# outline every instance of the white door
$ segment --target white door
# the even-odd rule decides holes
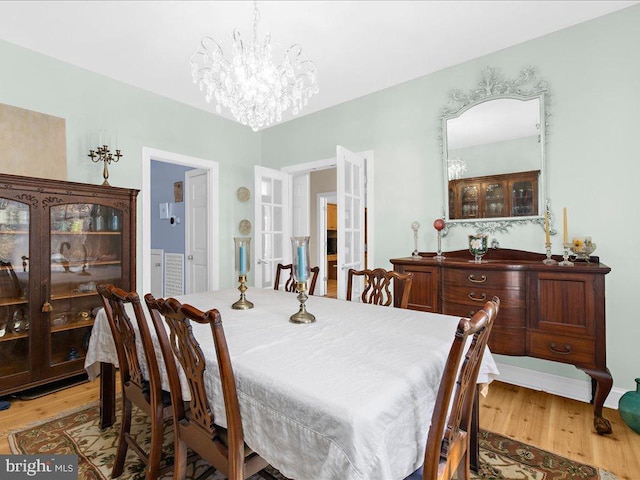
[[[293,176],[292,181],[292,199],[291,203],[292,211],[292,229],[291,227],[292,236],[306,236],[310,235],[310,173],[305,173]]]
[[[337,191],[338,219],[337,262],[338,266],[337,279],[337,295],[339,299],[346,299],[347,277],[348,269],[353,268],[357,270],[364,269],[365,265],[364,238],[365,192],[365,159],[341,146],[337,146]],[[362,287],[361,283],[354,286],[352,298],[358,298]]]
[[[208,223],[208,201],[209,169],[194,169],[185,173],[185,247],[186,251],[185,274],[185,294],[209,291],[208,278],[208,250],[210,230]]]
[[[255,287],[260,288],[273,288],[274,284],[275,270],[278,263],[286,264],[290,262],[291,211],[290,207],[291,175],[283,172],[256,165],[254,175],[255,179],[254,198],[255,211],[254,220],[255,225],[254,252]]]
[[[160,249],[151,249],[151,294],[157,298],[161,298],[164,297],[164,287],[163,289],[164,281],[164,250]]]

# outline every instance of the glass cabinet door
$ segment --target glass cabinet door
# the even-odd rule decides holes
[[[512,209],[511,216],[528,216],[537,214],[534,197],[534,183],[531,181],[517,181],[512,184],[511,192],[512,200]]]
[[[29,292],[29,269],[30,221],[29,205],[0,197],[0,377],[6,377],[2,380],[11,382],[6,378],[19,374],[28,375],[30,367],[29,340],[30,319],[28,314]]]
[[[49,291],[45,295],[49,300],[43,310],[49,310],[50,342],[49,360],[51,366],[84,359],[95,314],[102,305],[95,286],[100,283],[110,283],[121,287],[122,271],[122,211],[114,208],[98,204],[76,203],[52,206],[50,210],[50,276]]]
[[[466,186],[463,186],[461,190],[461,202],[462,218],[474,218],[478,217],[479,211],[479,189],[477,185],[470,185]]]
[[[505,189],[503,183],[498,182],[484,185],[484,217],[492,218],[493,217],[504,217],[506,212],[504,191]]]

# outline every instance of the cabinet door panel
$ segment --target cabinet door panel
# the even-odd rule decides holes
[[[413,279],[408,304],[408,308],[418,310],[432,312],[439,312],[438,297],[438,270],[436,267],[414,266],[403,265],[398,271],[401,273],[413,273]],[[394,292],[395,301],[399,301],[402,297],[402,292]]]
[[[30,251],[30,205],[16,200],[0,197],[0,377],[6,377],[1,381],[10,383],[23,381],[29,377],[31,362],[29,335],[31,321],[29,313]]]
[[[594,276],[587,274],[566,274],[554,272],[549,273],[539,272],[534,275],[531,284],[533,298],[538,300],[533,302],[534,311],[531,317],[531,328],[553,332],[571,334],[593,337],[595,333],[596,304]]]

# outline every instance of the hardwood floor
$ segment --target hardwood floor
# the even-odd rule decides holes
[[[614,434],[603,436],[596,435],[592,425],[592,407],[588,404],[495,381],[489,389],[488,397],[481,399],[480,423],[481,427],[582,462],[598,466],[617,475],[620,480],[640,480],[640,436],[628,428],[622,421],[617,411],[605,408],[605,415],[612,423]],[[35,422],[54,417],[62,412],[74,409],[99,399],[99,381],[80,385],[33,400],[26,401],[14,400],[10,409],[0,412],[0,454],[10,453],[7,437],[9,432]]]

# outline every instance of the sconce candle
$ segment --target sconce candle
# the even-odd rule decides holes
[[[563,209],[563,242],[564,244],[568,244],[568,234],[567,213],[567,209],[565,206]]]
[[[298,276],[298,282],[302,282],[306,281],[306,256],[305,249],[304,245],[297,247],[297,252],[298,270],[297,268]]]

